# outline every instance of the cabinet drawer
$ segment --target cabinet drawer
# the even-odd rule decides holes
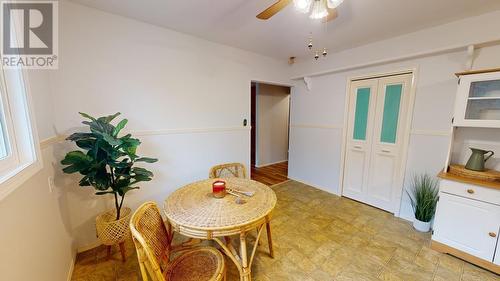
[[[498,205],[500,205],[500,190],[473,185],[469,184],[446,180],[442,179],[440,183],[440,192],[442,192],[468,198],[486,202]]]

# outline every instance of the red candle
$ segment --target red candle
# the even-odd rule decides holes
[[[221,180],[216,180],[212,185],[212,189],[214,196],[214,197],[221,198],[225,196],[226,182]]]

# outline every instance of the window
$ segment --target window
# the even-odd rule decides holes
[[[0,199],[3,198],[36,172],[41,168],[41,164],[39,160],[39,146],[35,131],[32,125],[32,113],[30,109],[28,95],[28,89],[26,81],[26,73],[20,69],[0,69]]]

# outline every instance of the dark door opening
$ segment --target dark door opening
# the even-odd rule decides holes
[[[290,87],[274,85],[256,82],[251,82],[251,149],[251,178],[268,185],[274,185],[288,180],[288,159],[289,137],[290,97]]]

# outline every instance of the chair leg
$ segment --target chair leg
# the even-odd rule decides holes
[[[119,243],[120,250],[122,258],[122,261],[125,262],[126,260],[126,255],[125,242],[120,242],[122,243]]]
[[[274,258],[274,253],[272,240],[271,229],[270,222],[267,222],[266,225],[267,236],[269,249],[269,253],[271,258]]]
[[[259,228],[256,228],[256,237],[257,237],[259,230]],[[261,245],[261,243],[260,239],[257,241],[258,245]]]

